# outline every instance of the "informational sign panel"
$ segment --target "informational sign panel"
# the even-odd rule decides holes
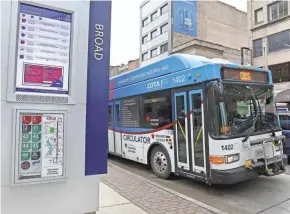
[[[108,103],[109,81],[110,61],[110,46],[111,24],[111,7],[112,1],[90,1],[89,22],[88,49],[87,78],[86,113],[86,125],[85,134],[86,138],[85,151],[85,175],[88,176],[107,173],[108,142],[108,128],[107,124],[108,118]],[[105,121],[106,125],[100,123],[96,129],[96,121]],[[96,138],[99,141],[96,143]],[[95,71],[97,67],[98,72]]]
[[[68,94],[69,86],[70,58],[71,30],[72,14],[22,3],[20,3],[19,17],[18,22],[17,58],[16,79],[16,91],[45,93]]]
[[[185,0],[183,1],[174,1],[173,4],[173,31],[181,34],[196,37],[197,35],[197,1],[195,0]]]
[[[138,98],[130,98],[122,101],[122,127],[134,128],[138,128],[139,126],[139,102]]]
[[[43,113],[25,112],[21,112],[17,114],[18,134],[18,145],[16,146],[17,150],[14,154],[18,154],[17,161],[18,174],[16,180],[37,180],[50,177],[64,177],[64,114],[60,113]]]
[[[252,65],[252,50],[248,48],[244,47],[242,47],[241,50],[241,64],[244,65]]]

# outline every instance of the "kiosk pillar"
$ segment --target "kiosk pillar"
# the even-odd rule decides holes
[[[107,173],[107,121],[110,42],[111,1],[17,1],[12,0],[1,2],[1,181],[2,205],[1,214],[81,214],[94,212],[98,210],[99,195],[99,174]]]

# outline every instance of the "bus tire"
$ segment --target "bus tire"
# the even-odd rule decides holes
[[[171,163],[170,158],[167,152],[160,146],[155,146],[152,151],[150,155],[150,161],[151,167],[153,171],[157,176],[158,177],[166,180],[167,178],[168,180],[171,174]]]

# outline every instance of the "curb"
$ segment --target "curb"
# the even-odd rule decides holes
[[[108,166],[111,167],[115,168],[126,173],[144,180],[154,186],[165,191],[177,196],[193,203],[208,210],[217,214],[229,214],[225,212],[213,207],[208,205],[204,203],[189,197],[178,192],[170,189],[168,188],[151,181],[150,180],[139,175],[133,173],[116,165],[112,163],[108,162]]]

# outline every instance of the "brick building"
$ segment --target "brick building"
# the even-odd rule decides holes
[[[125,64],[114,66],[110,66],[110,77],[112,77],[120,74],[126,72],[133,70],[139,67],[139,59],[134,59],[136,60],[131,60],[127,62],[129,63],[125,65]]]

